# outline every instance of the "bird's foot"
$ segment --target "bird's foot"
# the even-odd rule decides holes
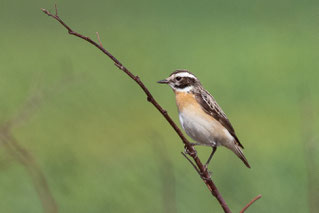
[[[195,156],[197,154],[195,150],[190,151],[186,145],[184,147],[184,153],[190,155],[191,156]]]
[[[201,172],[200,175],[202,179],[206,181],[211,180],[211,174],[213,174],[209,171],[208,170],[207,166],[205,164],[204,167],[204,172]],[[208,174],[208,175],[205,174],[209,173]]]
[[[204,171],[210,174],[211,176],[212,174],[212,172],[208,170],[208,164],[205,164],[204,167]]]

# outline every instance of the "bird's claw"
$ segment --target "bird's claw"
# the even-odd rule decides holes
[[[202,172],[200,174],[202,178],[202,179],[207,180],[211,179],[212,172],[208,170],[208,166],[206,163],[204,166],[204,172]],[[209,177],[208,178],[204,176],[204,173],[206,173],[206,171],[209,175]]]
[[[190,155],[191,156],[196,155],[196,151],[190,151],[188,147],[185,145],[184,148],[184,153]]]

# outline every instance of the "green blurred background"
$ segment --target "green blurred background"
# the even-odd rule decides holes
[[[75,30],[96,39],[95,32],[99,32],[104,46],[135,74],[139,75],[154,96],[178,123],[178,117],[173,93],[169,88],[155,83],[164,78],[176,69],[185,68],[196,74],[206,89],[213,94],[228,116],[244,146],[246,155],[253,169],[248,170],[234,154],[222,147],[218,150],[210,166],[216,184],[233,212],[237,212],[258,193],[264,196],[246,212],[319,212],[319,161],[318,157],[319,75],[319,2],[314,0],[304,1],[252,1],[224,1],[220,0],[206,1],[95,0],[89,1],[58,1],[59,16]],[[112,62],[91,45],[67,34],[66,30],[55,21],[42,13],[40,7],[54,11],[54,1],[20,1],[0,0],[0,57],[1,61],[0,80],[0,125],[26,111],[26,119],[10,131],[17,141],[33,158],[43,173],[60,212],[220,212],[221,208],[191,166],[179,153],[184,149],[181,141],[165,120],[146,99],[138,86],[114,66]],[[26,167],[5,144],[10,142],[2,141],[0,151],[0,211],[5,213],[16,212],[44,212],[33,179]],[[198,147],[200,157],[206,159],[211,151],[206,147]]]

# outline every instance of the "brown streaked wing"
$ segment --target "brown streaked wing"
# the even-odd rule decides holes
[[[240,147],[244,148],[242,144],[240,142],[238,138],[235,133],[235,131],[233,127],[228,119],[226,115],[216,101],[209,92],[202,88],[201,87],[200,91],[194,93],[196,99],[201,106],[203,110],[207,113],[211,115],[223,125],[235,139],[238,143]]]

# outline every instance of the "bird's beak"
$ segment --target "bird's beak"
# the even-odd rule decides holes
[[[166,79],[162,80],[161,80],[156,83],[164,84],[168,84],[170,82]]]

